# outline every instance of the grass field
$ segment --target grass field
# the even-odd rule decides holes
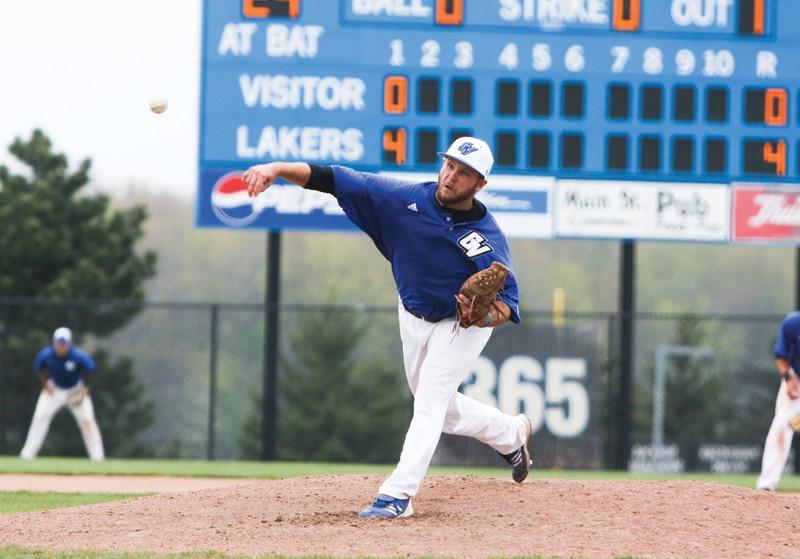
[[[64,493],[44,492],[14,491],[12,492],[0,492],[0,514],[8,514],[44,510],[104,502],[128,498],[139,495],[107,493],[103,494],[91,493]]]

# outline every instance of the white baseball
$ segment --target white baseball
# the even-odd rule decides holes
[[[151,96],[148,101],[149,106],[152,112],[159,114],[167,110],[168,103],[166,99],[162,97],[156,96]]]

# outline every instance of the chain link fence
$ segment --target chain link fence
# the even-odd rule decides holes
[[[265,305],[140,303],[132,320],[109,336],[87,335],[94,328],[81,317],[111,314],[131,304],[109,301],[73,302],[13,301],[0,304],[0,363],[2,378],[0,447],[3,454],[18,454],[40,389],[31,368],[36,351],[49,343],[49,333],[59,325],[73,326],[77,345],[102,358],[93,390],[99,422],[110,456],[237,460],[262,458],[264,405],[275,405],[277,459],[393,463],[399,455],[413,403],[405,381],[396,308],[279,305],[278,332],[264,332]],[[630,468],[635,471],[756,471],[772,412],[779,379],[773,370],[772,347],[782,316],[684,315],[641,313],[634,316]],[[613,468],[620,443],[620,315],[616,313],[573,313],[527,312],[521,325],[498,328],[472,371],[466,372],[463,393],[509,413],[528,413],[537,428],[532,447],[540,468]],[[496,453],[475,441],[444,435],[434,460],[439,465],[501,465]],[[67,412],[56,417],[43,453],[84,455],[83,447]],[[277,394],[265,396],[265,340],[269,336],[278,336]],[[134,400],[140,413],[134,422],[126,408]],[[58,443],[59,431],[72,438],[68,445]]]

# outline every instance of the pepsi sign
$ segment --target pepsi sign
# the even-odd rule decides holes
[[[243,170],[203,170],[200,181],[200,202],[197,206],[197,223],[209,227],[252,228],[276,230],[289,229],[355,231],[355,226],[349,221],[333,196],[281,182],[276,183],[257,197],[250,197],[242,180]]]

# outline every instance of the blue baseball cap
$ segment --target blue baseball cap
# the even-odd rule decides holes
[[[53,336],[53,341],[63,343],[70,344],[72,340],[72,333],[70,329],[66,327],[60,327],[54,331]]]

